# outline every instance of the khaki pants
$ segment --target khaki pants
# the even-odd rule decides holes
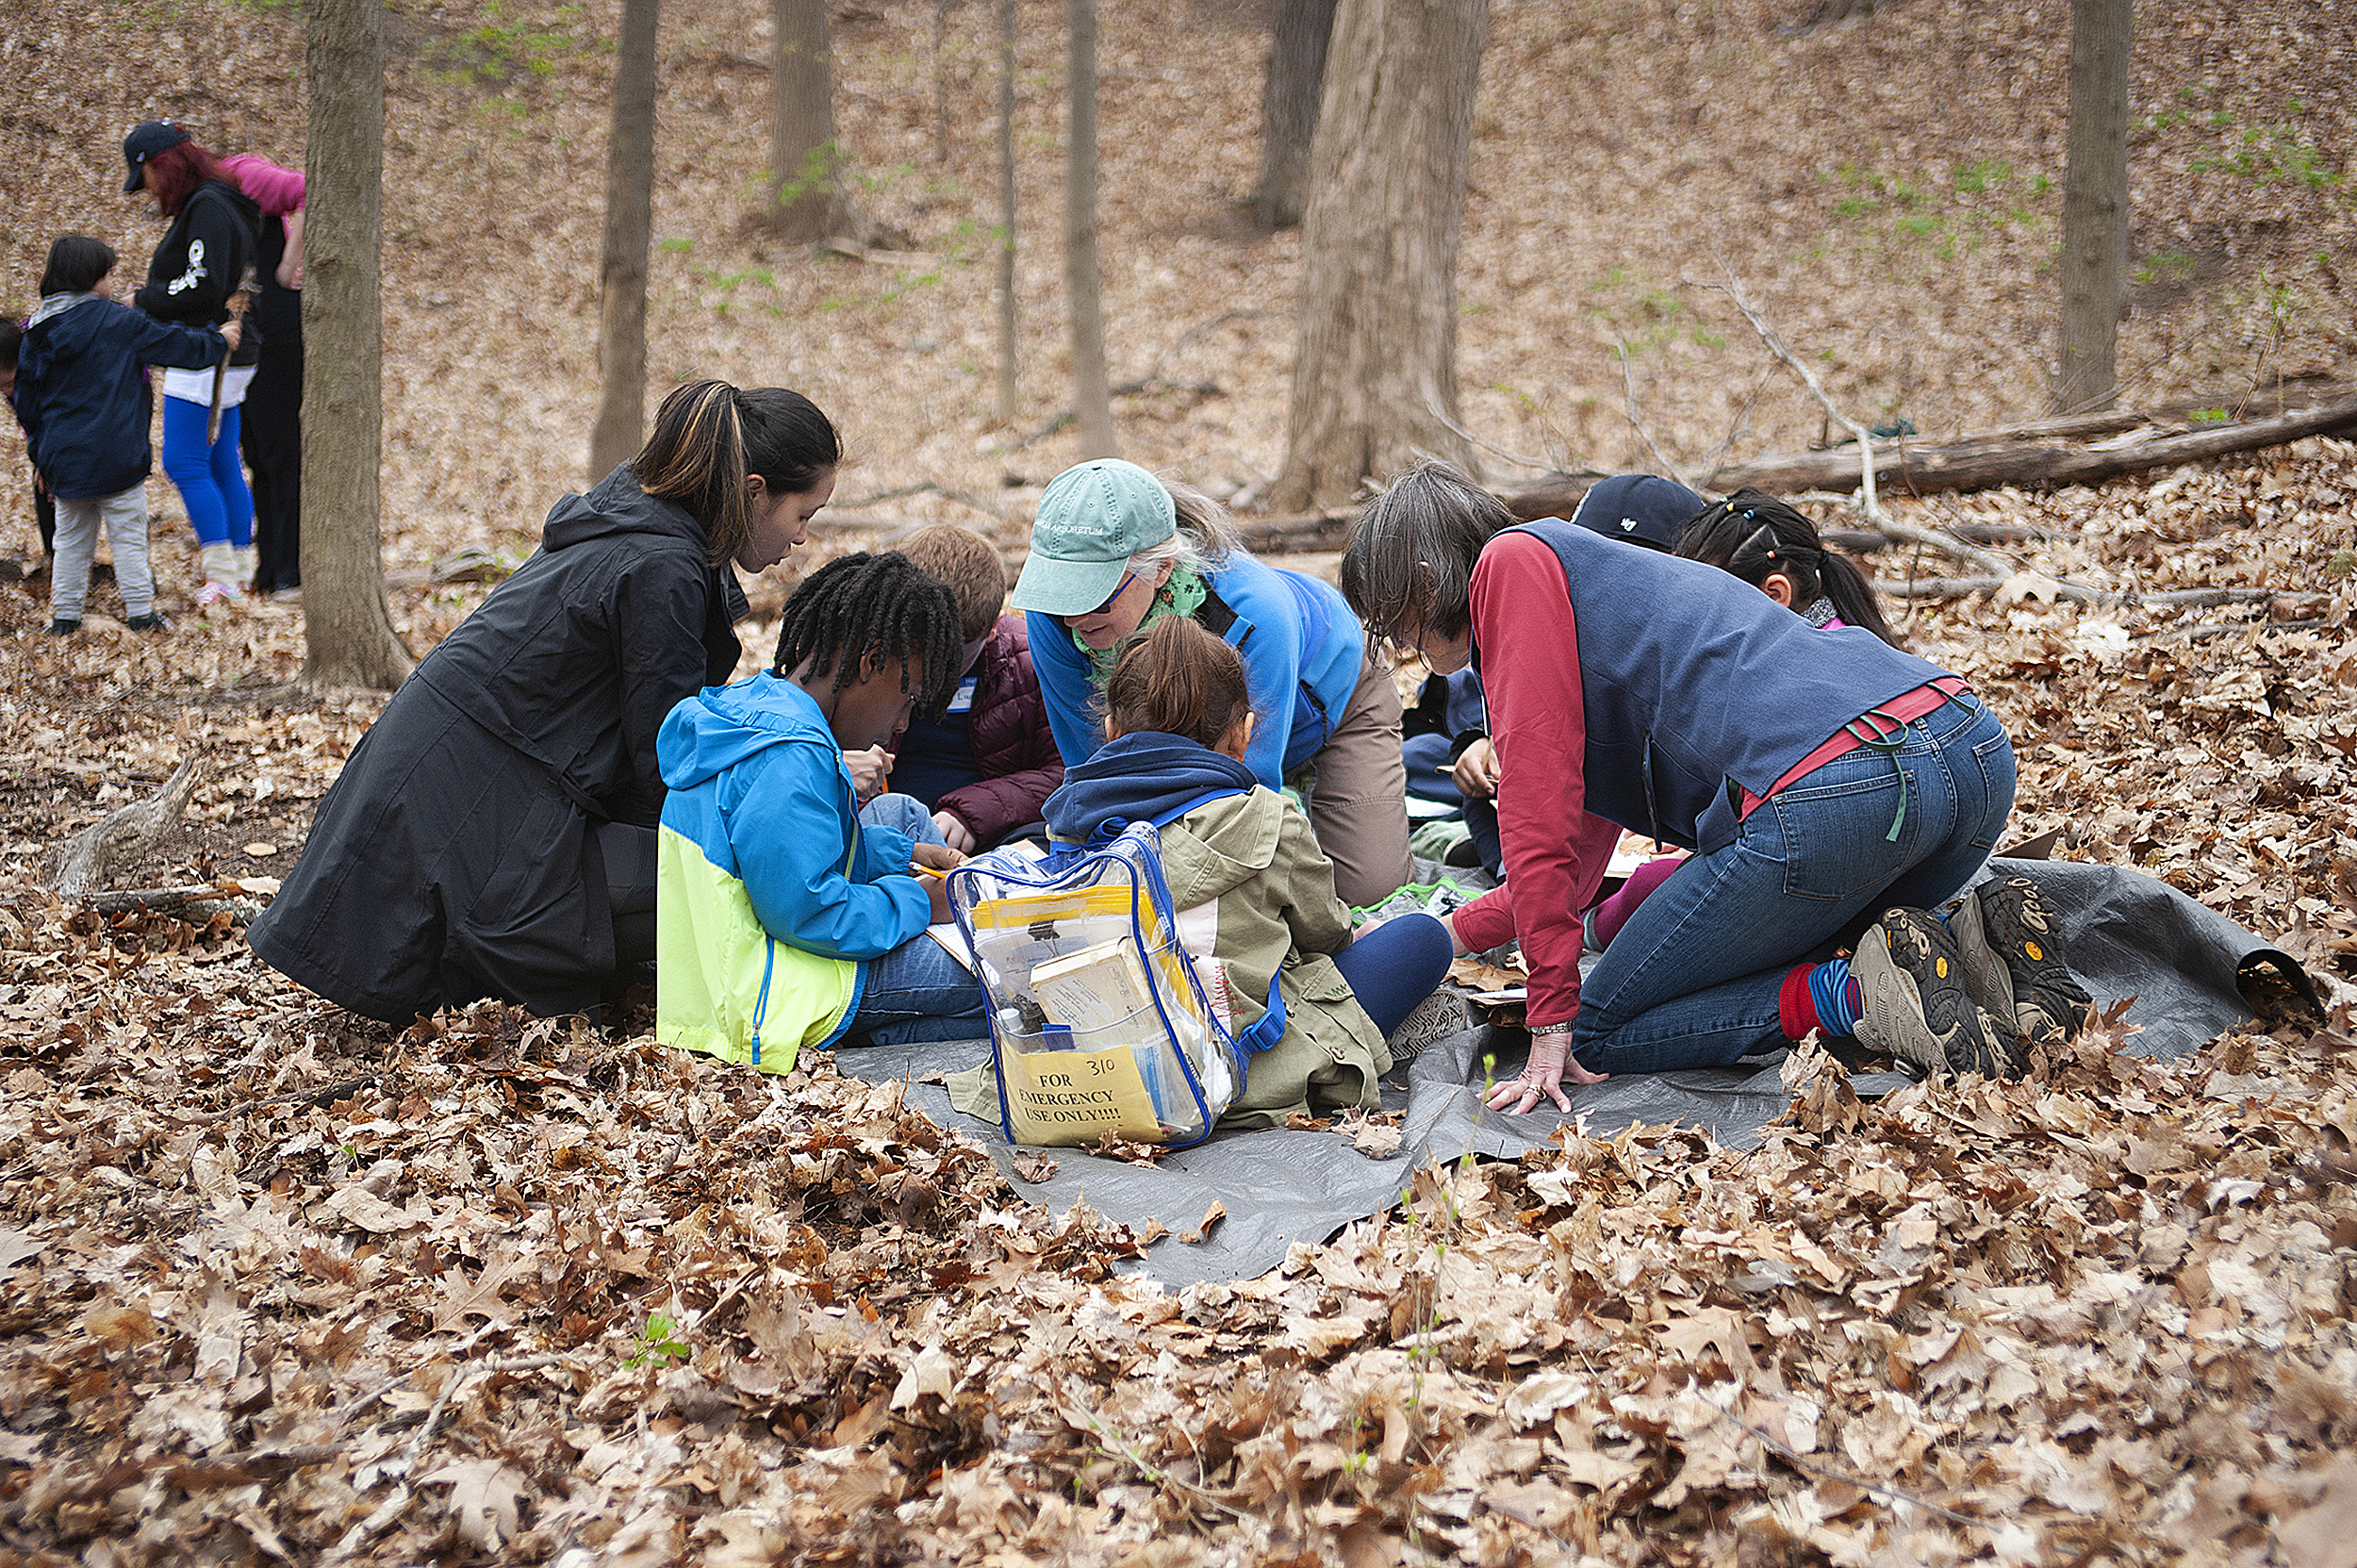
[[[1362,907],[1377,902],[1412,878],[1402,742],[1402,707],[1391,672],[1376,655],[1366,657],[1360,681],[1325,744],[1301,772],[1311,825],[1320,846],[1334,865],[1336,890],[1346,904]]]

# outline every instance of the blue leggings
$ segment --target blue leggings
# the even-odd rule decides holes
[[[210,410],[208,404],[168,395],[164,398],[163,467],[177,488],[200,546],[226,543],[242,550],[251,544],[255,506],[239,459],[239,409],[235,406],[223,409],[219,437],[208,449],[204,437]]]
[[[1356,941],[1332,957],[1359,1002],[1386,1038],[1394,1032],[1411,1011],[1438,988],[1452,963],[1453,946],[1447,928],[1437,918],[1421,913],[1402,916],[1362,932]]]

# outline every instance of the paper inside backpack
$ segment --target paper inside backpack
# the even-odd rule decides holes
[[[974,966],[974,952],[953,919],[929,926],[925,933],[941,946],[950,956],[970,972]],[[1045,847],[1033,840],[1019,840],[989,852],[993,856],[1014,866],[1034,864],[1046,858],[1047,851]]]
[[[1161,1142],[1172,1134],[1144,1069],[1156,1052],[1130,1048],[1106,1050],[1009,1051],[1002,1054],[1009,1117],[1016,1143],[1038,1146],[1068,1146],[1094,1143],[1109,1131],[1134,1140]],[[1154,1063],[1156,1074],[1177,1071],[1176,1063]]]

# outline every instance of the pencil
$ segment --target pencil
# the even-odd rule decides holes
[[[913,862],[910,868],[912,874],[942,881],[947,877],[943,870]]]

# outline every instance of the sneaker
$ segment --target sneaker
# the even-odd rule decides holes
[[[1941,1079],[1972,1071],[1990,1077],[2018,1077],[2023,1065],[2014,1030],[1988,1015],[1964,987],[1962,961],[1953,939],[1937,918],[1920,910],[1891,908],[1863,936],[1851,962],[1851,973],[1859,982],[1864,1010],[1855,1032],[1857,1040],[1883,1050],[1929,1078]]]
[[[2074,1037],[2092,1005],[2091,994],[2069,972],[2059,918],[2036,881],[2021,874],[1993,878],[1970,891],[1948,925],[1962,960],[1964,986],[1983,1008],[2002,1020],[2012,1020],[2019,1032],[2031,1042]]]
[[[141,633],[170,630],[171,623],[166,616],[159,611],[152,611],[129,618],[124,622],[125,627],[133,632]]]
[[[195,596],[195,602],[201,609],[234,600],[238,595],[238,591],[233,586],[209,579],[202,585]]]
[[[1386,1043],[1395,1069],[1407,1066],[1433,1043],[1472,1026],[1470,1008],[1460,997],[1444,988],[1430,995],[1406,1016]]]
[[[79,618],[74,619],[55,618],[47,630],[52,636],[62,636],[74,635],[79,632],[83,623]]]
[[[266,596],[269,602],[283,604],[298,604],[302,602],[303,594],[300,585],[276,587],[269,591]]]

